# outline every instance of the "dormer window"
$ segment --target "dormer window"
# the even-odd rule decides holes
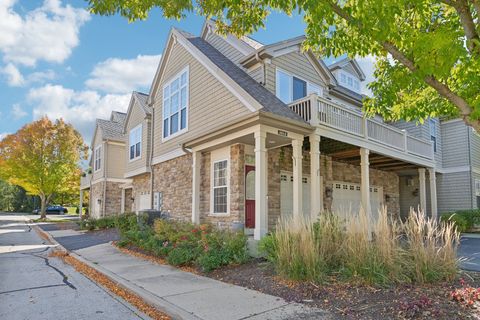
[[[296,76],[290,74],[282,70],[277,69],[276,74],[276,93],[277,97],[285,103],[290,103],[295,100],[303,98],[312,93],[315,93],[320,96],[322,95],[322,91],[321,87],[315,84],[311,83]]]
[[[356,77],[349,73],[344,71],[338,71],[339,73],[339,81],[340,85],[353,91],[360,93],[360,81]]]

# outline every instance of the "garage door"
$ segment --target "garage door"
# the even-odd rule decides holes
[[[338,214],[344,218],[346,214],[359,212],[361,205],[361,193],[360,184],[348,183],[347,182],[335,181],[333,184],[333,194],[332,211]],[[370,189],[370,197],[372,217],[375,222],[378,216],[378,210],[382,207],[383,191],[383,187],[373,186]]]
[[[281,171],[281,199],[280,203],[281,207],[281,216],[291,216],[293,213],[293,175],[291,172],[287,172]],[[303,211],[304,215],[310,215],[310,177],[306,175],[302,178],[302,182],[303,190],[302,188],[303,207]],[[322,192],[321,190],[319,196],[321,196]],[[322,180],[321,183],[322,186]],[[319,189],[322,190],[322,188]]]

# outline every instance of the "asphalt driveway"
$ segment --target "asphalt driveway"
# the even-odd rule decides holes
[[[462,235],[461,242],[458,253],[462,260],[461,263],[461,268],[465,270],[475,271],[480,272],[480,235],[474,234],[469,235]]]

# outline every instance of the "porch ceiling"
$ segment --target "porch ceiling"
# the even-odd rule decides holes
[[[370,168],[386,171],[396,171],[410,170],[419,168],[418,165],[409,163],[404,161],[371,152],[369,158]],[[359,166],[360,164],[360,148],[352,146],[350,149],[347,149],[330,153],[327,155],[331,156],[333,160],[347,163]]]

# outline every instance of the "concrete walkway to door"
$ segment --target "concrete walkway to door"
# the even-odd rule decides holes
[[[88,233],[71,230],[48,231],[54,240],[71,248],[71,254],[141,297],[147,302],[154,305],[174,319],[203,319],[207,320],[264,319],[332,319],[325,311],[294,303],[290,303],[280,298],[187,272],[182,271],[171,266],[158,264],[123,253],[109,243],[98,241],[101,243],[88,242],[88,246],[82,246],[82,238],[88,239]],[[76,241],[68,241],[69,238]]]

